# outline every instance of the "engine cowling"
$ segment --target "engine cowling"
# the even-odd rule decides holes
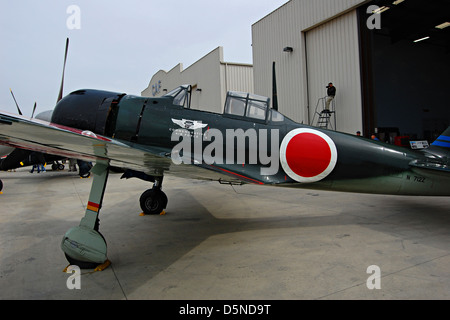
[[[98,134],[111,137],[114,132],[118,109],[118,104],[120,100],[126,94],[99,90],[83,89],[72,92],[57,103],[52,115],[51,122],[62,125],[83,130],[88,130]]]

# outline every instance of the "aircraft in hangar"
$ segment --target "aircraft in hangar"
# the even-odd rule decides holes
[[[108,263],[106,242],[99,230],[99,215],[109,172],[123,172],[122,178],[137,178],[153,183],[153,187],[142,194],[139,201],[144,214],[159,214],[167,207],[168,199],[162,189],[164,175],[171,174],[189,178],[232,183],[377,194],[450,196],[450,127],[428,149],[412,150],[335,131],[327,130],[296,123],[280,113],[275,102],[273,108],[268,107],[271,99],[247,93],[228,92],[223,114],[190,109],[191,87],[185,84],[158,98],[150,98],[97,90],[79,90],[71,93],[57,103],[50,122],[0,112],[0,144],[95,163],[91,171],[94,177],[85,214],[79,225],[69,230],[62,239],[61,247],[69,262],[82,268],[89,268]]]

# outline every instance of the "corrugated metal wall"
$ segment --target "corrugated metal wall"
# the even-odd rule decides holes
[[[221,91],[222,107],[223,107],[225,103],[226,95],[228,91],[236,91],[254,93],[253,69],[253,65],[245,64],[230,63],[222,62],[220,67],[221,73],[221,83],[222,93]]]
[[[302,40],[301,30],[298,26],[299,22],[296,20],[302,15],[297,11],[298,7],[293,0],[283,6],[253,25],[252,30],[253,62],[255,93],[264,96],[272,96],[272,63],[276,61],[276,68],[279,108],[282,113],[296,121],[303,122],[306,116],[305,107],[307,105],[306,78],[306,72],[303,66],[304,62],[303,57],[304,44]],[[283,48],[288,46],[293,47],[293,53],[284,53]]]
[[[337,94],[335,100],[336,114],[336,128],[340,131],[345,131],[351,133],[362,129],[362,109],[359,52],[357,16],[356,10],[311,30],[306,33],[306,44],[310,114],[310,118],[315,120],[314,126],[319,116],[313,117],[318,101],[321,112],[323,100],[317,100],[326,96],[326,86],[331,81],[337,89]]]
[[[314,95],[322,90],[322,97],[325,93],[325,86],[331,80],[324,76],[324,80],[314,80],[310,74],[317,71],[307,69],[309,63],[312,69],[318,64],[314,61],[307,63],[307,52],[306,41],[311,42],[315,36],[317,41],[325,41],[329,46],[333,43],[332,39],[326,41],[324,37],[344,37],[343,43],[349,43],[351,39],[357,42],[352,42],[350,47],[340,46],[325,52],[322,56],[321,62],[332,66],[341,62],[336,60],[338,56],[344,56],[348,54],[347,49],[352,50],[351,59],[359,60],[359,55],[354,56],[353,45],[358,43],[356,16],[354,9],[368,1],[364,0],[291,0],[275,11],[257,22],[252,26],[254,79],[255,94],[270,96],[272,92],[272,62],[276,62],[279,107],[281,112],[296,121],[307,124],[312,120],[311,113],[308,109],[314,109],[318,98]],[[348,121],[338,123],[338,130],[351,133],[361,126],[362,119],[355,119],[359,116],[352,104],[348,112],[354,117]],[[334,79],[339,90],[343,90],[347,85],[342,86],[338,83],[339,79],[353,78],[356,73],[353,69],[356,65],[352,63],[349,71],[344,65],[335,73],[340,75]],[[293,47],[293,52],[283,52],[284,47]],[[340,28],[334,32],[326,28]],[[354,105],[357,98],[351,100]],[[312,39],[307,40],[308,33]],[[314,48],[314,44],[310,43],[310,47]],[[308,85],[308,80],[314,82]],[[310,56],[316,54],[310,52]],[[358,107],[362,107],[360,101]],[[344,15],[343,20],[339,20]],[[340,50],[339,54],[335,50]],[[345,116],[341,116],[344,121]],[[343,110],[343,114],[347,113]]]
[[[151,80],[148,87],[142,91],[141,96],[161,96],[180,85],[187,84],[194,86],[192,94],[191,108],[218,113],[222,113],[226,97],[226,93],[230,90],[248,92],[254,93],[253,78],[253,65],[245,64],[229,63],[223,62],[223,47],[218,47],[189,67],[183,70],[182,64],[178,65],[168,72],[161,70],[154,75]],[[154,95],[154,85],[162,88]]]

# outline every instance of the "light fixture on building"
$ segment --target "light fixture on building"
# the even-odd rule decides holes
[[[285,52],[289,52],[289,53],[293,52],[293,48],[291,47],[286,47],[282,50]]]
[[[416,43],[421,41],[426,40],[430,38],[431,37],[428,36],[421,38],[414,41]]]
[[[381,13],[386,11],[390,9],[390,7],[384,6],[381,7],[377,9],[372,11],[372,13],[377,14],[381,14]]]
[[[202,89],[201,88],[197,88],[196,91],[198,92],[202,92]]]
[[[436,26],[436,28],[441,29],[443,29],[450,26],[450,22],[446,22],[444,23],[443,23],[439,25]]]
[[[395,5],[397,5],[405,1],[406,0],[397,0],[392,3]]]

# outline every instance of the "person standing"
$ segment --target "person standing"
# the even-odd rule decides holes
[[[330,112],[330,105],[334,99],[336,94],[336,87],[330,82],[326,88],[327,88],[327,92],[326,103],[325,107],[324,112]]]
[[[76,166],[77,160],[75,159],[71,159],[73,158],[69,159],[69,172],[76,172],[77,170]]]
[[[37,169],[38,171],[36,172],[40,173],[42,170],[42,172],[46,172],[45,165],[44,163],[40,163],[37,165]]]

